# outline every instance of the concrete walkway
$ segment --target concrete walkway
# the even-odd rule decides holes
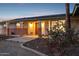
[[[22,42],[22,43],[30,41],[36,39],[33,37],[27,37],[23,36],[25,37],[19,37],[7,39],[7,40],[14,41]]]
[[[23,46],[23,43],[26,42],[30,41],[35,39],[37,37],[29,37],[23,36],[25,37],[19,37],[7,39],[9,41],[13,42],[22,43],[20,44],[21,48],[26,49],[26,51],[29,50],[29,51],[41,56],[46,56],[46,55],[40,52],[30,48],[26,47]]]
[[[36,54],[28,50],[21,48],[21,46],[20,46],[22,43],[14,41],[10,41],[4,40],[5,41],[0,41],[0,56],[38,56],[38,54]]]

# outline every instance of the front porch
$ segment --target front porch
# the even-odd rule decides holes
[[[46,34],[47,30],[47,29],[49,25],[49,22],[48,24],[49,21],[21,21],[23,22],[19,22],[16,24],[16,28],[17,34],[29,36],[33,36],[46,35],[47,33]]]
[[[25,21],[13,22],[14,23],[8,22],[3,25],[7,25],[3,27],[3,33],[4,31],[6,35],[11,35],[9,36],[14,35],[24,36],[33,37],[40,37],[38,36],[46,37],[48,34],[47,30],[51,30],[49,29],[57,24],[55,23],[61,21],[64,23],[65,23],[65,20],[56,19],[54,20],[31,20]]]
[[[30,36],[34,37],[45,36],[49,35],[48,34],[47,30],[51,30],[49,29],[57,24],[56,23],[58,20],[53,21],[51,20],[43,20],[41,21],[24,21],[16,23],[16,30],[17,34],[24,36],[29,36],[32,37]],[[61,21],[64,23],[65,21],[64,20],[60,20]]]

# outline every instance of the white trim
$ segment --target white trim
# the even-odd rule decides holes
[[[75,13],[75,12],[78,7],[76,5],[74,12],[73,13],[73,17]]]
[[[47,56],[47,55],[42,53],[30,48],[22,46],[24,45],[22,44],[21,43],[21,47],[25,49],[33,52],[41,56]]]

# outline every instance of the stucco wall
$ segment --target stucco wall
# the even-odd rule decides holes
[[[0,34],[5,34],[4,30],[3,29],[3,25],[0,25]]]
[[[16,34],[16,24],[10,24],[9,27],[9,35],[12,35],[12,33]]]
[[[24,24],[22,24],[22,22],[20,23],[21,25],[20,28],[17,30],[16,24],[9,24],[9,33],[11,35],[13,31],[16,35],[20,35],[21,34],[22,35],[22,34],[28,34],[28,31],[29,29],[28,29],[28,23],[27,22],[24,22]],[[75,30],[79,30],[79,16],[78,17],[71,17],[71,26],[72,26],[72,28],[74,28]],[[42,30],[42,34],[44,34],[45,33],[46,34],[45,32],[46,32],[46,29],[49,27],[50,28],[50,26],[53,26],[55,24],[55,21],[52,20],[52,21],[51,23],[50,26],[49,26],[49,21],[44,21],[46,25],[45,26],[45,29],[44,30]],[[5,28],[4,28],[4,25],[0,25],[0,34],[5,34]],[[38,28],[39,28],[39,25]],[[65,20],[65,19],[64,20]],[[48,24],[48,25],[47,24]],[[23,26],[24,25],[24,26]],[[31,31],[31,30],[30,31]]]

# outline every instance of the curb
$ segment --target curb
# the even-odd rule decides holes
[[[24,43],[24,42],[12,40],[6,39],[6,40],[15,42]],[[15,39],[17,38],[13,38],[11,39]],[[20,38],[21,38],[21,37],[20,36]]]
[[[18,42],[23,43],[28,42],[30,41],[24,41],[26,42],[22,41],[24,42],[17,40],[12,40],[8,39],[6,40]],[[23,39],[25,38],[22,37],[18,37]],[[17,38],[13,38],[11,39],[15,39]]]
[[[23,46],[23,44],[21,44],[21,47],[25,49],[33,52],[41,56],[49,56],[47,55],[42,53],[30,48]]]
[[[25,43],[23,42],[11,40],[6,40],[8,41],[20,43]]]

